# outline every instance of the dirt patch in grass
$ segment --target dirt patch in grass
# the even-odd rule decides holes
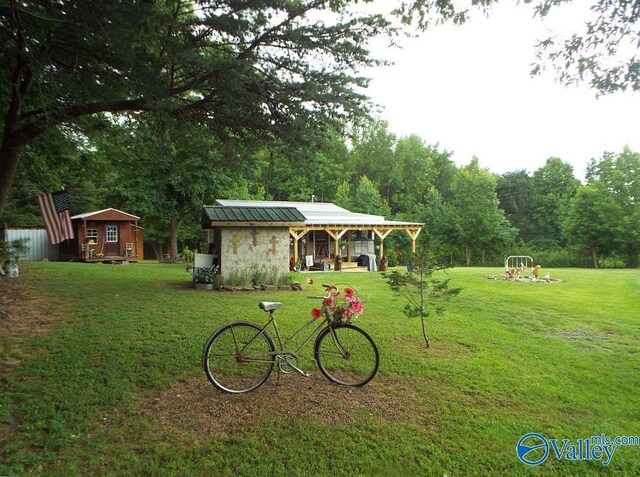
[[[40,272],[28,267],[21,267],[20,275],[17,279],[0,278],[0,383],[9,371],[17,366],[24,358],[30,354],[29,343],[34,337],[46,333],[52,324],[58,322],[66,315],[55,308],[47,296],[35,292],[34,285],[40,278]]]
[[[614,336],[613,333],[608,332],[600,333],[596,333],[579,330],[573,331],[564,331],[552,334],[550,336],[567,340],[598,340],[598,341],[611,339]]]
[[[384,419],[429,421],[429,406],[416,406],[418,402],[425,402],[425,397],[421,396],[408,380],[401,381],[378,377],[362,388],[351,388],[334,385],[318,373],[306,378],[296,374],[280,375],[279,382],[276,372],[260,389],[246,394],[234,395],[219,392],[203,377],[174,384],[146,402],[136,413],[140,417],[154,421],[153,432],[158,438],[177,440],[194,444],[201,439],[217,435],[225,435],[248,431],[258,424],[273,419],[281,422],[302,418],[309,421],[325,424],[347,424],[365,417]]]
[[[15,278],[0,277],[0,387],[4,382],[6,375],[31,354],[30,344],[34,337],[46,333],[52,324],[60,320],[64,315],[53,310],[51,304],[46,297],[37,294],[34,290],[34,284],[39,278],[37,273],[27,267],[21,267],[20,276]],[[0,423],[0,449],[4,446],[5,441],[16,431],[13,423]]]

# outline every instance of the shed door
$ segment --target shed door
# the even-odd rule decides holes
[[[119,256],[121,253],[119,244],[120,232],[118,224],[106,224],[105,227],[105,256]]]

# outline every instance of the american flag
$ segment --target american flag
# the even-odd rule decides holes
[[[60,191],[49,194],[42,194],[37,196],[37,198],[44,225],[47,232],[50,244],[56,244],[68,239],[74,239],[74,234],[70,217],[68,195],[66,191]]]

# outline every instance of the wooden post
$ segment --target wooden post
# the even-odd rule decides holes
[[[299,253],[298,244],[299,240],[307,234],[307,229],[296,231],[289,229],[290,235],[293,237],[294,241],[294,252],[293,250],[294,266],[298,261],[299,257]]]
[[[139,256],[138,253],[138,223],[137,218],[134,222],[134,249],[135,250],[131,252],[137,260]]]
[[[384,239],[390,234],[393,229],[388,229],[384,231],[381,231],[377,229],[373,229],[373,230],[380,239],[380,259],[381,261],[383,256],[384,258]]]
[[[83,219],[83,230],[81,235],[78,239],[79,245],[82,251],[84,248],[84,257],[82,258],[87,259],[89,256],[89,245],[86,240],[87,228],[87,224],[86,219]]]
[[[340,252],[339,239],[348,231],[347,229],[339,230],[335,230],[325,229],[329,236],[334,239],[335,243],[334,248],[335,253],[334,258],[337,257]]]
[[[384,254],[384,239],[390,234],[393,229],[388,229],[384,231],[381,231],[375,228],[373,230],[380,239],[380,257],[381,261]]]
[[[419,229],[406,229],[406,231],[412,240],[412,253],[416,253],[416,240],[422,229],[418,228]]]
[[[349,231],[347,231],[347,262],[351,262],[352,259],[351,254],[351,232]]]

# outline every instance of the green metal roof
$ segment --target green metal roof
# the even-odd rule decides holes
[[[204,206],[202,220],[203,227],[210,227],[215,225],[230,224],[247,225],[251,223],[269,222],[270,223],[282,223],[282,225],[304,225],[305,217],[294,207],[249,207],[209,206]]]

